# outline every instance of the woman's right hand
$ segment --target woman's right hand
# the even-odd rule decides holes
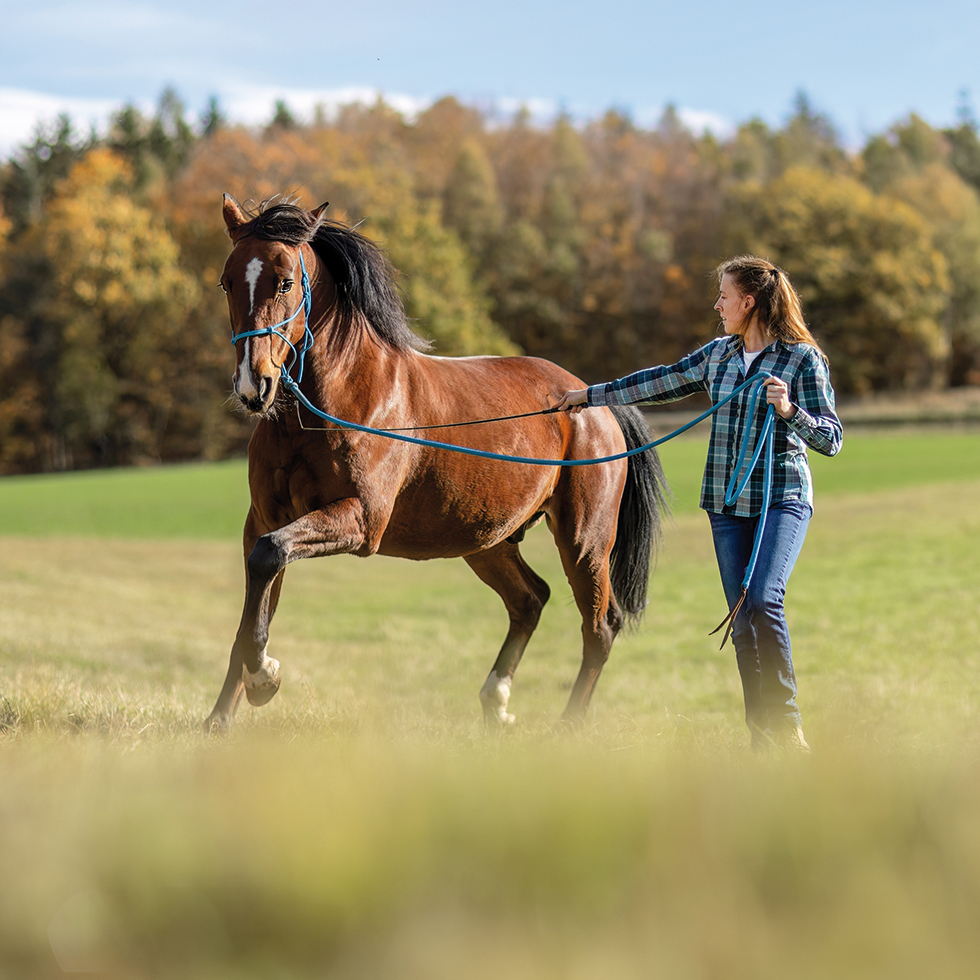
[[[561,400],[555,407],[555,411],[568,412],[572,414],[579,414],[587,405],[588,394],[587,389],[581,389],[577,390],[571,390],[566,393]]]

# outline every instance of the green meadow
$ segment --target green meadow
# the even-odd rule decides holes
[[[696,506],[705,441],[686,437],[661,448],[675,496],[642,625],[616,642],[583,730],[569,733],[557,724],[579,662],[579,620],[545,528],[529,533],[524,553],[554,591],[513,687],[514,729],[485,732],[476,696],[507,628],[503,607],[462,562],[337,558],[290,566],[269,647],[283,666],[283,689],[264,709],[241,708],[232,734],[212,739],[200,730],[222,681],[243,598],[239,535],[247,501],[244,462],[2,479],[0,491],[0,980],[44,978],[79,972],[106,978],[425,978],[748,980],[752,978],[973,978],[980,953],[980,431],[968,430],[847,435],[839,458],[813,460],[817,511],[787,599],[810,758],[751,755],[732,650],[706,635],[725,613],[706,520]]]

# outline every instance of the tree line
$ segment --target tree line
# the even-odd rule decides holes
[[[745,251],[765,255],[788,272],[801,294],[809,324],[828,356],[841,395],[923,390],[980,383],[980,137],[971,110],[961,106],[957,125],[939,130],[912,114],[854,150],[845,147],[830,120],[799,95],[785,124],[775,129],[753,118],[725,139],[691,133],[669,107],[655,127],[643,128],[616,110],[581,125],[564,116],[539,126],[524,111],[505,121],[446,97],[410,120],[380,100],[300,123],[282,102],[266,127],[230,126],[215,102],[192,124],[178,96],[168,89],[151,117],[128,105],[116,113],[106,134],[81,136],[64,116],[0,166],[0,474],[221,457],[243,451],[251,425],[227,405],[233,363],[225,304],[216,284],[229,245],[219,213],[222,192],[244,203],[288,194],[310,208],[330,199],[330,212],[384,245],[398,271],[408,313],[440,354],[524,353],[553,359],[592,384],[646,365],[673,361],[717,334],[712,269],[726,256]]]

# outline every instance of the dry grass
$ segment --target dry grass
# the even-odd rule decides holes
[[[338,559],[291,566],[271,643],[286,672],[282,691],[266,709],[244,709],[230,738],[207,739],[198,728],[217,693],[241,606],[241,560],[233,543],[7,537],[0,552],[0,935],[0,980],[31,980],[80,970],[111,978],[420,978],[654,978],[720,980],[779,977],[910,980],[973,977],[980,944],[980,735],[980,601],[978,479],[966,479],[875,493],[836,493],[821,498],[789,602],[811,759],[755,758],[747,751],[734,658],[704,635],[721,616],[704,516],[681,512],[667,533],[644,628],[618,641],[583,732],[555,728],[577,666],[577,617],[544,533],[531,534],[526,551],[556,591],[514,687],[518,729],[503,736],[484,733],[476,695],[504,631],[503,607],[460,563]]]

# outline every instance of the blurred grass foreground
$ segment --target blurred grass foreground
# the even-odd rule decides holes
[[[978,917],[980,780],[974,763],[959,760],[919,767],[838,751],[817,755],[808,765],[644,750],[616,753],[578,739],[533,746],[496,742],[451,752],[428,745],[283,742],[250,736],[219,745],[112,747],[87,741],[17,743],[2,754],[2,977],[31,978],[83,972],[116,978],[493,978],[759,978],[953,978],[974,976],[980,944]]]
[[[283,662],[284,688],[263,710],[243,709],[229,738],[209,739],[199,729],[220,684],[241,606],[242,570],[235,530],[243,513],[241,465],[0,480],[0,980],[36,980],[78,974],[121,980],[416,980],[586,980],[974,979],[980,959],[980,511],[980,435],[970,433],[852,437],[838,461],[815,461],[817,509],[788,603],[811,758],[753,756],[747,749],[734,655],[705,635],[721,615],[709,533],[694,505],[703,444],[672,444],[663,457],[677,496],[642,629],[617,641],[584,730],[572,734],[555,727],[579,659],[578,620],[546,533],[529,533],[525,551],[555,592],[514,684],[515,731],[485,733],[476,695],[506,629],[502,606],[460,562],[333,559],[290,566],[270,647]]]

